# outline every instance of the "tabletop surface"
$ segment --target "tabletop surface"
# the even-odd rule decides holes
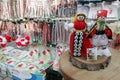
[[[60,69],[63,74],[63,76],[67,76],[71,78],[69,79],[75,80],[119,80],[120,78],[120,51],[110,48],[110,51],[112,55],[110,64],[109,64],[107,68],[99,70],[100,71],[89,71],[85,69],[80,69],[72,65],[70,61],[69,60],[69,52],[67,51],[62,54],[60,61]],[[68,80],[68,79],[64,79],[67,80]]]

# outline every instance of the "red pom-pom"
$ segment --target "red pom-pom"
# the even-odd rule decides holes
[[[8,35],[5,36],[5,37],[7,41],[7,42],[11,42],[11,37]]]
[[[12,38],[13,41],[17,40],[15,39],[17,38]]]
[[[44,56],[45,54],[46,56],[46,51],[45,50],[42,52]]]
[[[17,47],[18,46],[21,46],[21,43],[20,42],[16,42]]]
[[[6,44],[1,44],[1,46],[2,48],[6,47]]]
[[[83,21],[80,21],[78,20],[74,22],[74,28],[77,30],[81,30],[85,29],[86,25],[87,24]]]
[[[26,36],[25,39],[30,40],[30,36]]]

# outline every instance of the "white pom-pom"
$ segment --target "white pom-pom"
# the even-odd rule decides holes
[[[21,41],[21,44],[24,45],[27,43],[25,41]]]
[[[74,26],[74,24],[73,23],[69,23],[68,26],[69,28],[73,28]]]
[[[67,21],[64,25],[65,30],[69,31],[68,30],[68,26],[69,28]]]
[[[27,40],[26,38],[24,41],[25,43],[29,41]]]
[[[2,41],[3,39],[2,43],[7,43],[6,37],[5,39],[3,36]]]
[[[73,23],[69,23],[68,26],[69,26],[68,31],[72,32],[74,29],[74,24]]]
[[[19,38],[17,38],[15,42],[18,42],[22,39]]]

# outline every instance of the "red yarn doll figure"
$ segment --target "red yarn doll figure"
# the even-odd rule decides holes
[[[70,38],[70,55],[73,56],[78,57],[76,56],[85,57],[87,56],[87,48],[91,48],[92,46],[90,41],[88,41],[90,40],[86,38],[87,34],[85,31],[86,31],[86,21],[85,23],[86,16],[83,14],[77,14],[75,17],[75,19],[73,23],[74,28],[75,30],[71,33]]]

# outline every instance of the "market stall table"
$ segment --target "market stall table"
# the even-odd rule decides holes
[[[2,74],[10,77],[16,80],[43,80],[45,73],[45,69],[47,69],[51,64],[52,66],[52,59],[50,55],[50,51],[49,53],[48,49],[44,48],[44,49],[40,51],[43,51],[39,53],[42,54],[38,57],[37,55],[39,54],[38,50],[33,48],[32,46],[33,49],[29,50],[30,51],[18,49],[11,46],[7,46],[7,47],[0,49],[0,74]],[[42,49],[43,47],[41,46],[40,48]]]
[[[110,50],[112,54],[111,61],[107,68],[96,71],[89,71],[85,69],[80,69],[72,65],[72,64],[69,60],[69,51],[67,51],[64,53],[63,54],[61,57],[60,64],[60,69],[64,78],[64,80],[119,80],[120,78],[120,73],[119,75],[120,71],[120,66],[119,68],[120,64],[120,51],[110,48]]]

